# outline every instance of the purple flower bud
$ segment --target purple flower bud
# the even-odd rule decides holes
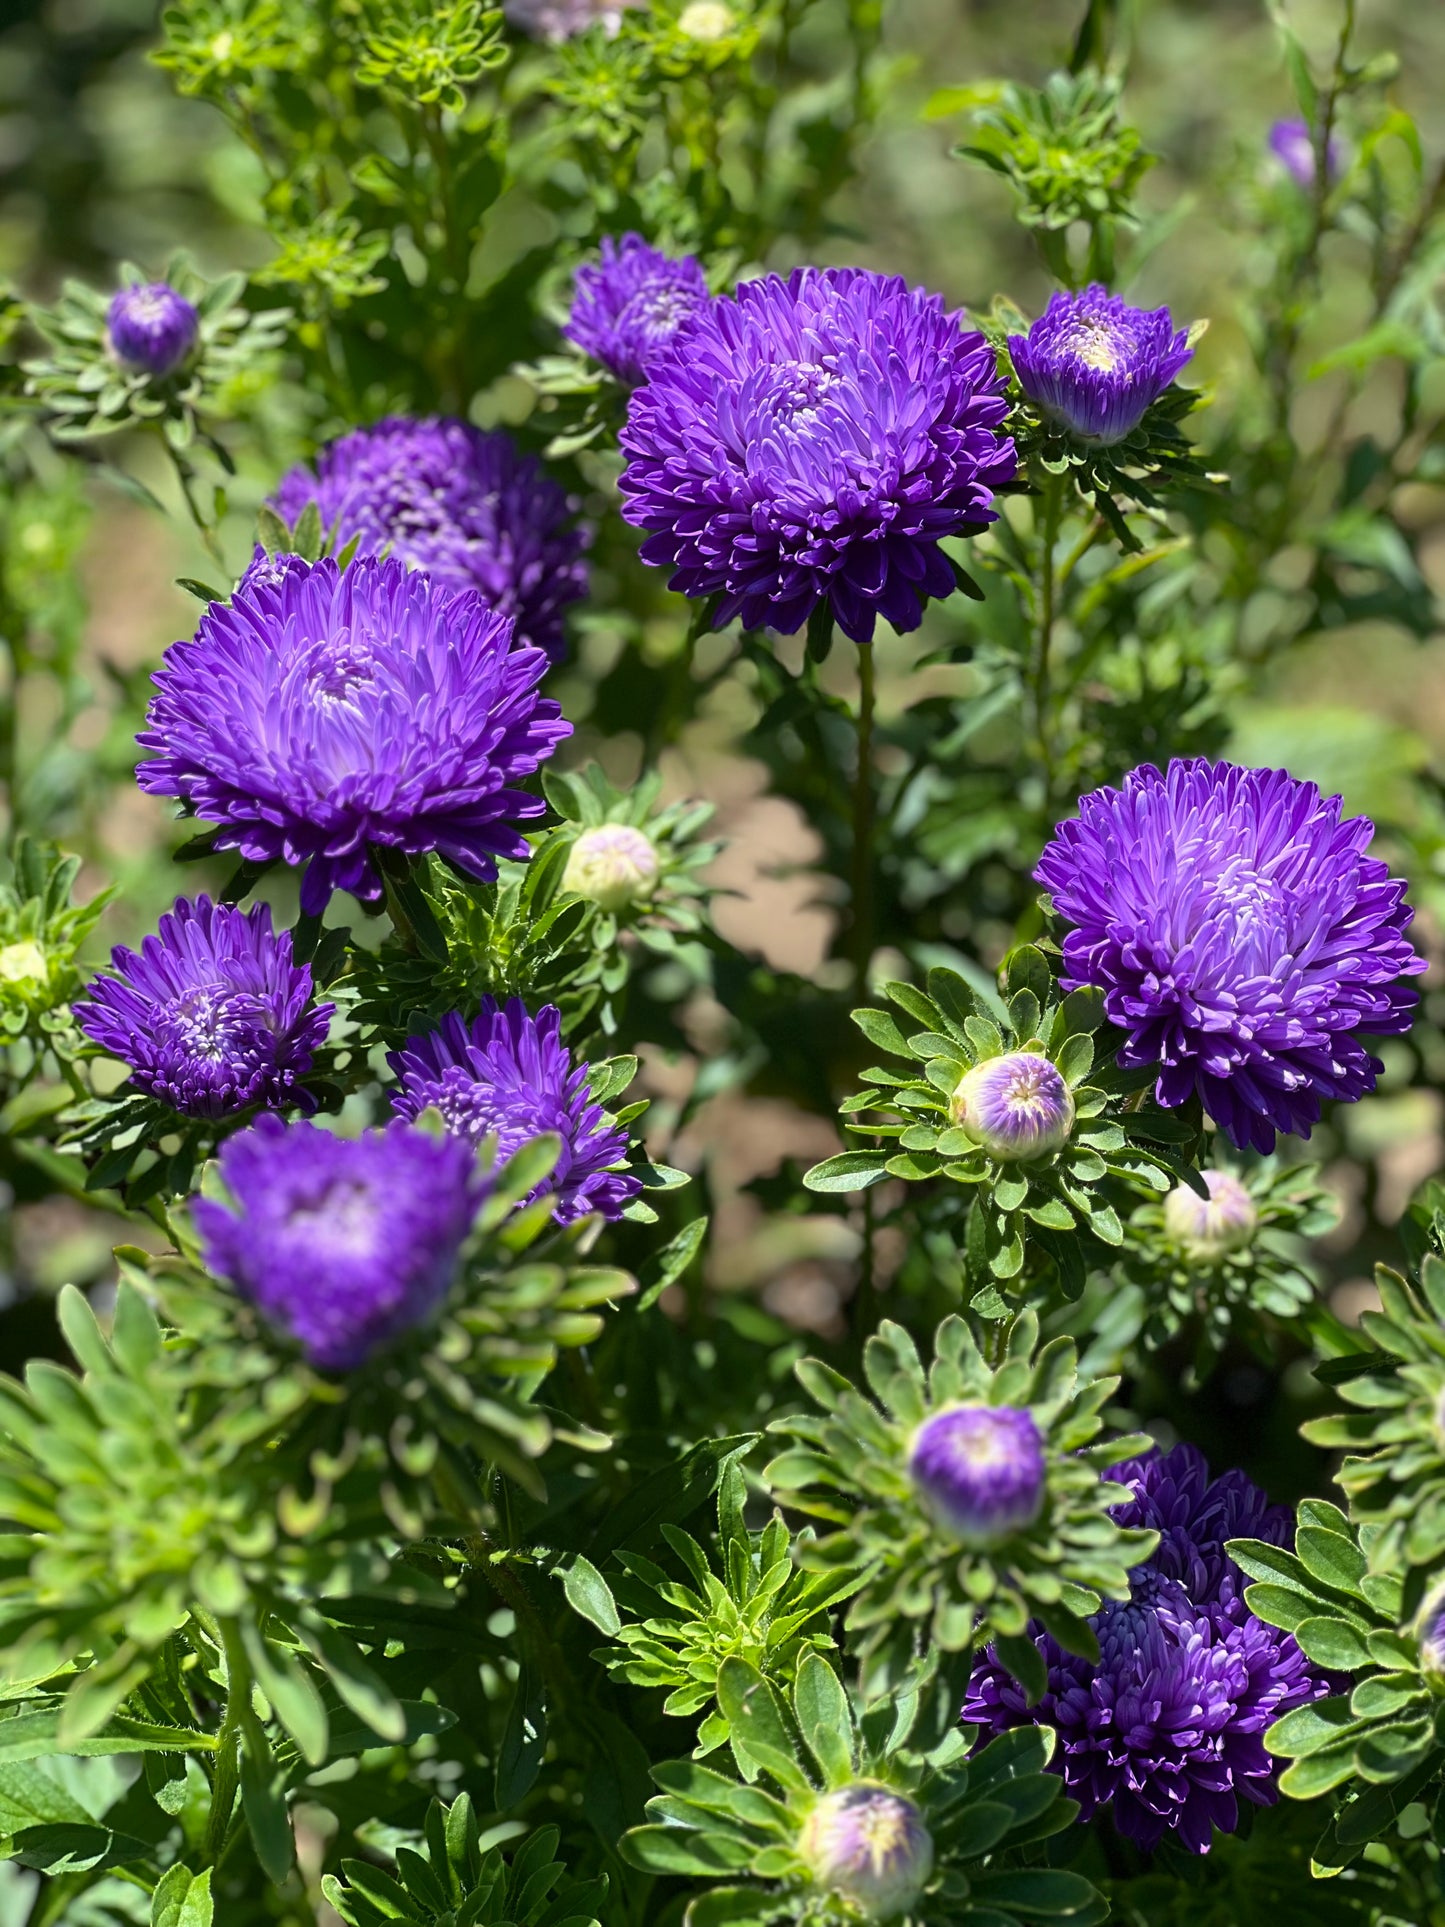
[[[219,1154],[220,1174],[235,1208],[201,1197],[191,1205],[208,1267],[297,1342],[311,1363],[326,1371],[353,1371],[391,1340],[435,1316],[456,1275],[459,1254],[485,1190],[471,1149],[461,1138],[433,1137],[402,1122],[346,1140],[309,1123],[286,1125],[268,1115],[227,1141]]]
[[[914,1802],[878,1783],[862,1781],[824,1795],[804,1820],[797,1849],[820,1887],[851,1902],[868,1921],[885,1921],[908,1909],[918,1897],[933,1870],[933,1841]]]
[[[914,1435],[908,1466],[917,1491],[936,1521],[966,1544],[989,1546],[1032,1523],[1040,1511],[1045,1491],[1046,1465],[1042,1437],[1030,1412],[1023,1408],[963,1405],[946,1408],[925,1420]]]
[[[602,909],[615,912],[650,895],[658,878],[659,864],[657,852],[650,839],[639,829],[625,824],[609,823],[584,831],[573,844],[563,877],[562,888],[597,903]]]
[[[608,237],[602,239],[600,263],[580,266],[575,275],[575,296],[569,320],[562,333],[626,384],[635,385],[646,379],[649,366],[668,347],[686,322],[710,298],[702,268],[693,255],[672,258],[650,247],[638,234],[628,232],[619,243]]]
[[[110,303],[107,316],[107,336],[112,355],[124,368],[159,378],[171,374],[192,354],[199,336],[199,317],[193,304],[166,283],[160,282],[146,285],[129,285],[119,290]]]
[[[1007,1161],[1025,1161],[1053,1153],[1067,1141],[1075,1120],[1074,1100],[1064,1079],[1053,1063],[1040,1052],[1021,1050],[985,1060],[965,1074],[954,1091],[949,1111],[955,1123],[994,1158]]]
[[[1026,337],[1010,336],[1009,348],[1020,385],[1044,413],[1085,441],[1105,446],[1121,440],[1135,428],[1150,405],[1169,387],[1192,354],[1186,331],[1175,331],[1168,308],[1150,311],[1133,308],[1095,283],[1080,293],[1056,292]]]
[[[1211,1169],[1200,1171],[1210,1196],[1207,1201],[1185,1184],[1178,1184],[1166,1200],[1164,1216],[1166,1235],[1189,1255],[1210,1260],[1247,1246],[1256,1231],[1258,1216],[1254,1201],[1241,1181],[1230,1172]]]
[[[1445,1692],[1445,1588],[1437,1588],[1424,1602],[1416,1621],[1417,1652],[1421,1672],[1432,1686]]]
[[[1314,188],[1317,171],[1317,159],[1313,136],[1307,122],[1299,118],[1277,120],[1271,127],[1268,138],[1268,147],[1299,186],[1308,189]],[[1339,140],[1332,135],[1326,149],[1326,172],[1328,180],[1333,181],[1340,172],[1342,155]]]

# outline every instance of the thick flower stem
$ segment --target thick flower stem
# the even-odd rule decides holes
[[[231,1622],[221,1622],[221,1633],[227,1666],[227,1700],[218,1739],[210,1807],[203,1846],[204,1862],[211,1867],[218,1863],[227,1840],[239,1782],[241,1728],[251,1689],[250,1673],[238,1631]]]
[[[872,840],[874,815],[872,745],[875,702],[875,681],[872,643],[859,644],[859,705],[857,721],[857,755],[852,804],[852,861],[851,894],[855,997],[860,1002],[866,999],[873,940],[873,863]]]

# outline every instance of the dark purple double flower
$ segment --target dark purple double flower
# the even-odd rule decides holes
[[[718,598],[714,621],[794,633],[825,603],[846,635],[869,642],[879,616],[902,632],[918,628],[925,599],[948,596],[958,584],[941,540],[977,533],[996,518],[993,495],[1017,473],[1014,444],[1001,432],[1008,407],[993,350],[933,296],[893,278],[861,270],[806,268],[742,284],[733,297],[709,302],[688,325],[684,348],[666,356],[632,397],[621,443],[629,459],[620,483],[626,519],[648,532],[643,560],[672,568],[671,586],[692,598]]]
[[[1158,1529],[1162,1537],[1154,1557],[1131,1574],[1132,1599],[1105,1605],[1092,1621],[1102,1652],[1097,1665],[1066,1652],[1044,1631],[1032,1633],[1048,1668],[1048,1690],[1032,1709],[1022,1689],[989,1649],[975,1667],[962,1717],[991,1736],[1026,1723],[1048,1724],[1059,1734],[1053,1764],[1080,1805],[1082,1823],[1106,1809],[1121,1834],[1150,1851],[1170,1833],[1192,1852],[1208,1852],[1214,1828],[1227,1833],[1238,1827],[1240,1800],[1264,1806],[1277,1800],[1276,1765],[1262,1743],[1266,1728],[1290,1709],[1326,1694],[1329,1684],[1288,1635],[1255,1618],[1243,1601],[1244,1580],[1223,1550],[1227,1539],[1246,1536],[1288,1545],[1294,1521],[1237,1470],[1211,1481],[1203,1455],[1190,1445],[1121,1464],[1109,1476],[1134,1488],[1134,1497],[1113,1515],[1122,1526]]]

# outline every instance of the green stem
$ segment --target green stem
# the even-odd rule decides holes
[[[1054,769],[1051,718],[1051,654],[1060,576],[1056,574],[1054,557],[1059,535],[1063,507],[1064,477],[1050,475],[1044,483],[1039,528],[1040,549],[1037,646],[1031,679],[1037,752],[1044,776],[1046,811],[1052,808],[1054,789]],[[1065,573],[1072,567],[1078,555],[1070,555]]]
[[[220,1628],[227,1662],[227,1700],[218,1739],[209,1813],[203,1847],[206,1865],[215,1867],[225,1846],[239,1785],[241,1727],[251,1688],[250,1671],[238,1633],[232,1622],[223,1621]]]
[[[857,757],[852,800],[852,860],[851,893],[855,996],[860,1002],[866,999],[872,950],[873,817],[872,746],[875,703],[875,681],[872,643],[859,644],[859,668],[860,686],[857,725]]]

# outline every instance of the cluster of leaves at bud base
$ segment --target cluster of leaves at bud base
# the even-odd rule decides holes
[[[1067,1828],[1078,1810],[1057,1777],[1046,1772],[1053,1735],[1036,1727],[1007,1733],[970,1760],[964,1758],[967,1741],[957,1726],[927,1755],[907,1748],[919,1704],[917,1693],[868,1709],[857,1719],[842,1684],[822,1656],[809,1652],[800,1664],[792,1693],[786,1698],[756,1669],[738,1657],[725,1660],[717,1683],[740,1779],[687,1760],[652,1769],[662,1794],[649,1803],[649,1824],[625,1834],[621,1850],[630,1863],[660,1874],[681,1874],[713,1882],[688,1908],[687,1927],[722,1927],[787,1920],[813,1927],[853,1927],[869,1913],[827,1885],[802,1851],[807,1821],[827,1796],[861,1784],[909,1802],[933,1842],[932,1869],[914,1898],[889,1916],[902,1922],[977,1923],[979,1927],[1017,1927],[1041,1917],[1065,1917],[1079,1927],[1097,1927],[1108,1910],[1088,1882],[1075,1873],[1021,1863],[1029,1847]]]
[[[1099,1306],[1100,1326],[1113,1346],[1123,1348],[1142,1333],[1146,1344],[1157,1347],[1183,1330],[1196,1332],[1193,1373],[1201,1379],[1216,1363],[1233,1333],[1255,1342],[1265,1342],[1272,1324],[1295,1325],[1316,1296],[1316,1283],[1305,1256],[1304,1242],[1331,1231],[1339,1220],[1339,1202],[1318,1180],[1318,1165],[1286,1166],[1274,1157],[1231,1172],[1248,1193],[1257,1218],[1246,1243],[1211,1251],[1170,1237],[1162,1201],[1142,1203],[1127,1221],[1118,1278],[1110,1281],[1108,1302]]]
[[[201,417],[209,409],[219,414],[232,405],[231,389],[260,383],[263,366],[284,340],[287,310],[252,313],[240,300],[246,284],[240,273],[209,283],[179,254],[166,265],[162,279],[196,308],[199,332],[196,350],[173,372],[160,377],[120,366],[106,344],[109,296],[80,282],[67,282],[54,308],[34,311],[31,319],[50,344],[51,353],[26,364],[29,390],[51,415],[50,432],[61,440],[93,437],[145,425],[160,425],[173,448],[183,450],[205,432]],[[122,284],[142,284],[148,278],[131,263],[121,267]]]
[[[865,1348],[864,1369],[878,1404],[816,1359],[799,1362],[796,1374],[824,1414],[781,1417],[769,1429],[797,1441],[765,1469],[764,1480],[783,1504],[832,1523],[837,1529],[799,1551],[805,1566],[861,1570],[862,1581],[847,1614],[872,1691],[903,1678],[918,1648],[954,1656],[960,1703],[972,1649],[992,1639],[1001,1659],[1036,1694],[1044,1690],[1036,1647],[1025,1631],[1038,1618],[1064,1647],[1096,1661],[1099,1647],[1088,1621],[1104,1599],[1129,1598],[1129,1569],[1151,1556],[1157,1533],[1116,1527],[1109,1513],[1129,1492],[1105,1477],[1107,1468],[1149,1447],[1140,1434],[1099,1441],[1103,1409],[1119,1383],[1110,1377],[1079,1385],[1074,1341],[1059,1337],[1037,1351],[1038,1319],[1026,1310],[1011,1324],[998,1368],[989,1367],[963,1318],[951,1316],[937,1330],[933,1368],[925,1374],[913,1341],[901,1327],[887,1320]],[[1028,1409],[1043,1442],[1047,1478],[1037,1518],[984,1549],[965,1544],[934,1520],[908,1469],[912,1439],[926,1419],[959,1404]]]
[[[1226,1550],[1252,1581],[1244,1601],[1259,1618],[1290,1632],[1309,1659],[1341,1676],[1341,1691],[1288,1712],[1264,1733],[1268,1751],[1291,1762],[1280,1777],[1281,1792],[1308,1801],[1345,1786],[1348,1794],[1313,1854],[1317,1865],[1332,1870],[1345,1866],[1445,1769],[1445,1699],[1422,1665],[1421,1646],[1413,1624],[1401,1622],[1409,1604],[1399,1576],[1378,1570],[1379,1528],[1355,1528],[1335,1506],[1312,1499],[1301,1502],[1293,1552],[1255,1540],[1229,1541]]]
[[[73,888],[82,860],[20,836],[0,877],[0,1038],[9,1045],[24,1037],[69,1051],[81,1045],[68,1007],[82,983],[76,955],[114,893],[102,890],[82,907],[72,901]]]
[[[1381,1309],[1364,1311],[1360,1323],[1376,1350],[1350,1353],[1329,1361],[1317,1371],[1356,1412],[1312,1420],[1301,1429],[1312,1443],[1347,1455],[1335,1478],[1349,1499],[1352,1517],[1379,1529],[1372,1541],[1372,1567],[1385,1574],[1437,1566],[1445,1552],[1445,1290],[1445,1260],[1430,1253],[1423,1258],[1418,1290],[1387,1266],[1376,1267]]]
[[[1035,1244],[1053,1261],[1067,1297],[1080,1295],[1091,1255],[1104,1260],[1125,1238],[1119,1206],[1129,1207],[1140,1192],[1165,1193],[1177,1179],[1203,1191],[1199,1176],[1159,1146],[1192,1140],[1196,1129],[1185,1115],[1163,1111],[1146,1100],[1126,1108],[1123,1098],[1152,1082],[1152,1072],[1123,1073],[1107,1062],[1094,1071],[1103,1000],[1091,989],[1060,996],[1042,951],[1027,945],[1013,952],[1005,965],[1006,1010],[986,1007],[955,971],[930,969],[927,993],[902,981],[883,985],[884,993],[910,1023],[906,1030],[891,1014],[871,1009],[855,1011],[854,1020],[870,1042],[921,1068],[908,1075],[877,1067],[861,1073],[868,1088],[843,1102],[849,1131],[894,1141],[897,1147],[847,1151],[811,1169],[804,1181],[814,1191],[854,1191],[895,1176],[912,1182],[940,1178],[975,1190],[965,1238],[968,1267],[976,1291],[1024,1277],[1027,1249]],[[1038,1051],[1054,1065],[1072,1095],[1073,1127],[1055,1151],[1025,1161],[996,1159],[956,1121],[951,1106],[962,1079],[975,1067],[1016,1051]]]
[[[582,1587],[581,1559],[568,1576],[568,1595],[597,1624],[610,1621],[620,1643],[598,1653],[611,1676],[639,1686],[668,1690],[663,1711],[686,1718],[705,1711],[693,1757],[703,1757],[729,1740],[729,1722],[717,1701],[720,1669],[729,1658],[741,1658],[783,1691],[789,1690],[806,1653],[832,1651],[826,1615],[857,1586],[856,1576],[846,1571],[810,1572],[797,1566],[793,1536],[776,1514],[762,1532],[749,1532],[744,1517],[746,1482],[735,1458],[725,1464],[718,1490],[718,1537],[721,1571],[716,1571],[695,1537],[666,1523],[661,1534],[688,1574],[691,1585],[679,1583],[654,1562],[624,1548],[616,1555],[626,1574],[609,1582],[591,1568]],[[622,1620],[618,1606],[635,1617]]]
[[[483,1832],[469,1796],[461,1794],[449,1807],[435,1800],[427,1811],[423,1834],[415,1847],[400,1844],[395,1851],[395,1874],[360,1860],[343,1860],[340,1876],[323,1876],[322,1893],[348,1927],[381,1927],[384,1922],[405,1927],[547,1927],[597,1927],[596,1915],[607,1895],[607,1876],[588,1881],[573,1880],[554,1856],[560,1836],[557,1827],[541,1827],[504,1852],[502,1843],[515,1840],[518,1823],[505,1821]]]

